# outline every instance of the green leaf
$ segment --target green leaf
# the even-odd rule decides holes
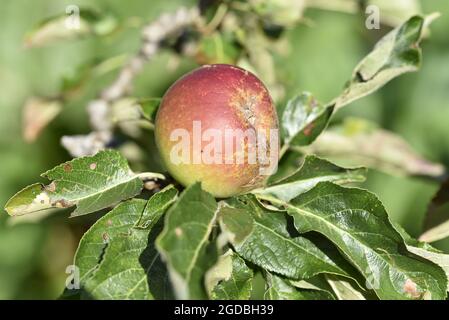
[[[202,64],[212,64],[217,63],[232,64],[236,63],[240,53],[239,49],[236,45],[234,37],[229,33],[224,33],[214,32],[213,34],[203,37],[199,45],[198,54],[197,52],[196,60]]]
[[[431,263],[427,263],[420,260],[408,253],[401,235],[393,228],[382,204],[374,195],[367,191],[354,188],[346,188],[327,182],[321,182],[311,190],[295,198],[289,203],[279,200],[279,203],[286,207],[289,213],[294,219],[296,229],[301,233],[312,231],[321,233],[334,243],[344,255],[358,270],[366,279],[368,284],[381,299],[415,299],[420,298],[445,299],[446,295],[447,280],[443,270]]]
[[[221,206],[219,213],[219,222],[222,231],[237,253],[245,259],[266,270],[294,279],[306,279],[320,273],[328,273],[348,276],[347,272],[341,268],[311,241],[305,238],[291,236],[287,229],[287,217],[284,212],[270,211],[259,204],[253,196],[244,196],[235,201],[229,206]]]
[[[14,216],[24,214],[31,212],[35,212],[51,208],[49,207],[49,199],[47,194],[43,185],[39,183],[37,183],[26,187],[20,191],[16,194],[6,203],[5,208],[9,215]]]
[[[407,250],[416,255],[431,261],[443,269],[445,273],[447,278],[449,279],[449,255],[447,254],[432,251],[422,248],[409,245],[407,245]],[[447,291],[449,291],[449,287],[448,285]]]
[[[79,268],[81,285],[88,296],[97,299],[119,299],[132,298],[139,299],[162,298],[171,298],[170,285],[168,281],[168,274],[154,246],[154,241],[161,229],[161,223],[158,223],[160,216],[175,199],[176,195],[171,185],[154,195],[147,201],[139,199],[133,199],[124,202],[98,220],[86,233],[81,240],[73,263]],[[143,217],[152,221],[151,228],[141,229],[134,229],[134,225]],[[166,205],[162,204],[163,198]]]
[[[325,274],[321,274],[306,280],[298,280],[300,281],[290,279],[289,282],[291,285],[299,289],[304,290],[310,290],[321,291],[327,296],[333,298],[331,299],[335,299],[332,288],[329,284],[326,279],[327,278]],[[334,276],[337,277],[339,276]]]
[[[449,280],[449,255],[442,252],[436,249],[429,244],[428,243],[419,241],[411,237],[403,228],[398,225],[395,225],[396,230],[400,233],[404,240],[406,244],[408,250],[414,254],[430,261],[441,267],[444,271]],[[448,283],[448,292],[449,290],[449,281]]]
[[[295,173],[301,166],[304,161],[304,154],[298,150],[292,148],[287,150],[281,158],[278,163],[278,167],[276,172],[268,178],[267,183],[268,186],[274,184],[274,183],[282,180]]]
[[[281,124],[282,132],[285,145],[297,145],[295,146],[307,145],[314,141],[317,137],[326,127],[330,119],[333,112],[333,106],[324,106],[317,101],[310,93],[305,92],[288,101],[287,105],[282,115]]]
[[[330,103],[325,105],[318,103],[310,93],[304,93],[290,100],[287,105],[282,116],[281,126],[284,137],[284,148],[290,146],[302,146],[310,144],[326,127],[334,111],[375,91],[394,78],[404,73],[418,70],[421,63],[421,50],[418,45],[422,37],[424,25],[431,22],[433,17],[424,18],[420,16],[414,16],[382,38],[373,49],[358,65],[353,72],[352,77],[343,92]]]
[[[96,299],[173,299],[173,295],[171,291],[171,287],[167,270],[161,259],[159,254],[154,246],[154,241],[162,228],[162,224],[158,224],[153,230],[135,229],[129,229],[128,234],[119,234],[108,244],[101,262],[94,275],[85,282],[84,288],[90,296]]]
[[[446,180],[441,187],[430,203],[426,214],[424,226],[425,232],[421,235],[419,239],[426,242],[432,242],[443,239],[449,237],[449,180]]]
[[[182,299],[200,299],[207,298],[206,292],[204,286],[204,274],[210,266],[214,262],[206,252],[208,248],[209,239],[215,220],[217,212],[217,203],[212,195],[202,190],[200,184],[196,183],[185,190],[177,201],[166,214],[164,229],[156,241],[157,248],[167,265],[170,272],[170,276],[175,292],[177,298]]]
[[[128,235],[118,235],[108,246],[102,261],[94,275],[85,282],[84,288],[92,298],[99,299],[151,299],[154,297],[150,290],[149,282],[154,280],[160,282],[161,291],[170,287],[168,275],[157,252],[150,242],[156,238],[148,239],[148,231],[144,230],[130,229]],[[170,293],[158,293],[160,298],[170,298]]]
[[[123,202],[98,220],[84,235],[81,239],[75,256],[74,263],[79,269],[81,283],[87,280],[97,269],[107,245],[117,237],[127,234],[129,231],[140,218],[146,206],[146,201],[139,199],[134,199]]]
[[[143,184],[140,178],[130,170],[126,160],[119,152],[112,150],[104,150],[93,156],[78,158],[60,165],[42,175],[53,182],[48,185],[35,184],[24,189],[11,198],[6,205],[5,209],[11,215],[20,215],[55,207],[62,208],[78,206],[71,216],[79,216],[100,210],[114,205],[123,200],[134,197],[141,192]]]
[[[418,70],[422,60],[421,51],[418,45],[422,37],[425,18],[420,16],[414,16],[382,38],[376,45],[371,53],[366,56],[358,65],[355,69],[351,80],[344,92],[335,100],[336,109],[340,108],[375,91],[394,78],[404,73]]]
[[[139,99],[127,97],[122,99],[117,100],[113,105],[112,103],[111,118],[112,122],[116,123],[143,120],[145,120],[151,123],[154,123],[155,115],[160,103],[161,99],[157,98],[153,98]]]
[[[333,291],[339,300],[366,300],[359,288],[356,288],[348,279],[339,276],[331,275],[325,275],[325,276]]]
[[[101,36],[108,35],[116,29],[117,25],[117,19],[110,15],[101,15],[91,10],[84,8],[80,9],[73,5],[73,11],[64,15],[60,15],[49,18],[43,21],[32,31],[27,34],[25,38],[25,47],[38,47],[47,45],[55,42],[74,39],[89,35],[96,35]]]
[[[263,20],[270,23],[281,26],[291,26],[297,23],[302,17],[303,11],[305,8],[305,1],[301,0],[249,0],[248,3],[258,15],[260,15]]]
[[[288,280],[274,274],[265,271],[266,287],[266,291],[264,297],[267,300],[333,300],[333,296],[325,291],[317,290],[309,290],[299,289],[292,285]]]
[[[76,66],[62,77],[60,88],[63,98],[67,100],[76,97],[82,93],[88,82],[98,78],[99,77],[123,67],[127,58],[127,54],[121,54],[98,61],[98,58],[93,58]]]
[[[146,205],[145,209],[136,224],[137,228],[151,229],[158,221],[160,217],[164,214],[166,209],[177,199],[178,190],[172,185],[170,185],[165,188],[151,197],[150,201]]]
[[[300,169],[288,177],[278,182],[273,183],[266,188],[253,190],[253,193],[257,194],[270,195],[282,200],[288,201],[312,188],[318,183],[324,181],[330,181],[339,184],[343,184],[357,182],[363,182],[365,179],[365,170],[360,168],[352,169],[341,168],[328,161],[312,156],[307,156],[304,160],[304,162]]]
[[[228,250],[226,253],[219,257],[217,262],[206,274],[206,288],[210,298],[216,300],[248,300],[251,295],[252,288],[253,272],[245,263],[243,259],[242,259],[231,250]]]
[[[428,161],[414,151],[407,142],[397,135],[391,132],[378,128],[375,124],[363,119],[352,118],[348,118],[340,125],[333,126],[324,132],[314,143],[309,146],[301,148],[304,153],[313,154],[327,158],[343,166],[363,166],[375,169],[399,176],[424,176],[434,178],[438,178],[442,176],[445,170],[442,165]]]
[[[122,132],[133,138],[139,138],[142,134],[141,129],[146,129],[153,130],[154,128],[155,115],[161,99],[156,98],[140,99],[125,97],[126,98],[119,99],[111,104],[109,115],[110,122],[120,128]]]
[[[143,99],[137,100],[137,104],[139,105],[141,113],[142,113],[143,117],[150,121],[150,122],[154,122],[157,109],[158,109],[161,99],[159,98],[145,98],[147,99]]]

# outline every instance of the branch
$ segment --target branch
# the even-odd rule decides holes
[[[69,136],[64,136],[60,142],[68,151],[72,156],[77,157],[93,154],[104,148],[111,140],[113,136],[112,132],[114,125],[110,117],[110,106],[119,99],[129,94],[132,88],[132,83],[134,79],[143,69],[145,64],[155,56],[162,46],[165,39],[181,34],[184,29],[198,22],[200,15],[199,9],[195,7],[190,9],[182,7],[171,13],[163,13],[157,20],[150,23],[143,27],[142,32],[142,45],[140,49],[125,65],[119,73],[116,79],[107,87],[101,91],[98,98],[88,103],[87,110],[93,132],[87,135]]]

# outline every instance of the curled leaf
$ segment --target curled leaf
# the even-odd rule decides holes
[[[441,177],[445,171],[444,167],[440,164],[429,161],[424,158],[412,149],[410,145],[403,139],[399,136],[391,132],[379,128],[374,124],[363,119],[349,118],[341,125],[334,126],[324,132],[314,143],[309,146],[301,148],[302,152],[318,155],[331,160],[342,166],[362,166],[375,169],[399,176],[424,176],[437,179]]]
[[[420,241],[431,242],[440,240],[449,237],[449,179],[442,184],[439,190],[434,197],[429,205],[428,210],[426,214],[424,225],[425,230],[420,237]]]
[[[304,93],[289,101],[282,117],[281,126],[283,130],[285,146],[303,146],[312,143],[326,127],[334,111],[351,103],[377,90],[394,78],[405,73],[415,71],[419,68],[422,58],[419,43],[423,35],[424,26],[431,22],[433,17],[414,16],[382,38],[373,49],[358,65],[354,70],[351,78],[343,92],[331,102],[325,105],[320,104],[308,93]]]

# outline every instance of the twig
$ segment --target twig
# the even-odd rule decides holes
[[[75,157],[79,156],[90,155],[104,148],[112,139],[112,132],[114,125],[110,118],[110,107],[112,103],[129,94],[131,90],[133,81],[136,75],[142,71],[145,64],[157,54],[164,40],[170,37],[181,33],[187,27],[196,23],[200,16],[199,9],[195,7],[190,9],[183,7],[172,13],[163,13],[157,20],[150,23],[143,27],[142,34],[142,45],[138,53],[134,55],[122,69],[113,83],[101,91],[98,98],[88,103],[87,110],[93,132],[85,136],[64,136],[60,143],[68,150],[71,155]]]

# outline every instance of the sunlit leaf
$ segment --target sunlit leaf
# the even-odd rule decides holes
[[[320,159],[314,156],[307,156],[302,165],[295,173],[280,181],[273,183],[266,188],[253,190],[253,193],[258,194],[271,195],[282,200],[288,201],[312,188],[318,183],[324,181],[331,181],[338,184],[343,184],[357,182],[363,182],[365,179],[365,169],[347,169],[339,167],[325,160]]]
[[[278,204],[284,206],[294,219],[296,229],[301,233],[315,231],[322,234],[334,243],[348,260],[365,278],[370,286],[381,299],[421,299],[425,298],[440,299],[445,299],[446,295],[447,280],[443,270],[431,263],[427,263],[416,258],[408,252],[401,236],[390,223],[388,216],[381,202],[370,192],[361,189],[351,188],[344,188],[329,182],[321,182],[311,190],[298,196],[289,203],[279,200]]]
[[[339,300],[366,300],[362,293],[361,293],[359,288],[357,288],[346,278],[341,277],[333,275],[327,275],[325,276],[333,291]]]
[[[79,268],[79,272],[81,284],[85,298],[106,299],[137,299],[172,298],[171,288],[168,278],[168,273],[154,245],[155,238],[161,230],[162,224],[157,222],[166,209],[176,199],[176,193],[174,187],[170,186],[154,195],[147,201],[139,199],[135,199],[124,202],[98,220],[81,239],[75,258],[74,264]],[[143,217],[153,223],[145,228],[133,228]]]
[[[240,256],[266,270],[295,279],[306,279],[320,273],[327,273],[338,274],[347,276],[348,274],[311,241],[305,238],[291,236],[287,228],[287,218],[284,212],[270,211],[258,204],[253,196],[247,196],[232,202],[230,206],[220,207],[219,218],[220,227],[233,247]]]
[[[284,142],[286,146],[290,145],[301,146],[309,144],[325,129],[334,111],[377,90],[394,78],[404,73],[418,70],[421,63],[421,50],[418,45],[422,37],[423,27],[428,21],[420,16],[414,16],[382,38],[373,49],[358,65],[353,72],[353,76],[342,93],[329,104],[321,105],[308,93],[304,93],[290,100],[282,116],[281,127],[284,134]]]
[[[11,215],[20,215],[50,208],[65,208],[74,206],[78,207],[71,215],[76,216],[90,213],[106,208],[139,194],[143,186],[141,179],[130,170],[126,160],[119,152],[112,150],[106,150],[89,157],[78,158],[60,165],[42,175],[52,181],[49,185],[35,184],[22,190],[10,199],[4,208]]]
[[[178,200],[170,209],[167,213],[165,219],[165,225],[163,230],[156,242],[157,248],[167,265],[170,272],[170,276],[175,292],[177,298],[184,299],[199,299],[207,297],[204,285],[204,274],[214,262],[212,254],[207,254],[210,233],[214,224],[217,212],[217,204],[213,196],[206,192],[202,191],[200,184],[198,183],[189,187],[183,192]]]
[[[425,242],[420,241],[413,238],[401,227],[399,225],[395,225],[396,230],[400,233],[404,240],[409,251],[416,255],[431,261],[443,269],[446,275],[449,280],[449,254],[446,254],[436,249],[429,244]],[[449,290],[449,282],[448,284],[448,292]]]

